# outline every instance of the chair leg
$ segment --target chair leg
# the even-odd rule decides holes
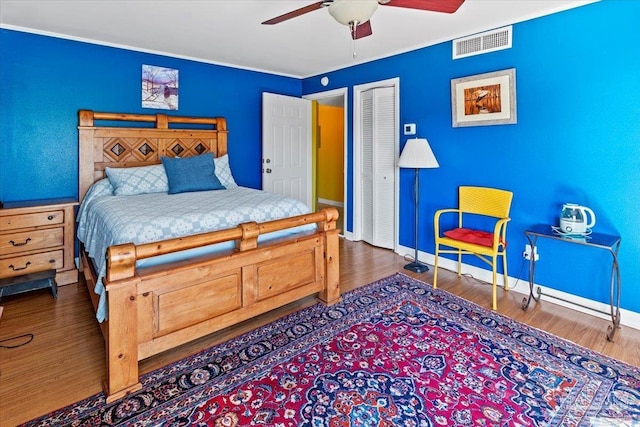
[[[437,284],[438,266],[439,253],[438,249],[438,245],[436,243],[435,253],[435,257],[433,269],[433,289],[437,288]]]
[[[462,252],[460,249],[458,252],[458,261],[457,272],[459,278],[461,275],[461,268]]]
[[[492,306],[493,310],[497,310],[497,258],[493,258],[492,273]]]
[[[507,267],[507,259],[506,250],[502,255],[503,267],[504,287],[505,290],[509,290],[508,276]]]

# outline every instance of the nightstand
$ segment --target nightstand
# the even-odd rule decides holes
[[[75,217],[74,210],[78,203],[75,199],[48,199],[30,201],[5,203],[0,212],[0,279],[29,275],[52,269],[56,270],[55,280],[59,286],[78,282],[78,272],[74,264],[75,248]]]

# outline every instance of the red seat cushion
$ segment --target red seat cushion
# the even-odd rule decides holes
[[[445,236],[452,239],[469,243],[476,244],[488,247],[493,247],[493,233],[488,232],[484,231],[461,228],[456,228],[445,232],[444,233]]]

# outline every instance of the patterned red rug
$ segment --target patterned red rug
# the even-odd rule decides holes
[[[342,302],[329,308],[320,304],[302,310],[249,333],[142,377],[142,391],[107,406],[102,393],[28,423],[32,426],[68,425],[79,426],[147,425],[180,426],[238,426],[261,425],[284,427],[315,426],[587,426],[640,425],[640,369],[594,352],[491,312],[450,294],[399,273],[344,295]]]

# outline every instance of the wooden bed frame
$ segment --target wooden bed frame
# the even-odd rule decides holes
[[[100,324],[106,343],[106,378],[103,387],[108,403],[140,389],[138,361],[313,294],[327,305],[340,301],[338,232],[336,228],[337,210],[330,208],[314,213],[259,224],[254,222],[242,224],[234,228],[186,237],[139,245],[130,243],[109,247],[107,255],[107,272],[104,279],[108,308],[108,319]],[[219,157],[227,153],[227,136],[226,121],[222,118],[181,117],[162,115],[103,113],[79,110],[79,196],[82,200],[92,183],[105,176],[105,167],[128,167],[159,164],[161,156],[182,157],[210,152]],[[137,260],[225,241],[236,241],[235,250],[220,254],[136,270]],[[317,223],[317,231],[257,244],[258,235],[311,223]],[[99,297],[93,292],[98,275],[83,247],[80,254],[80,269],[83,273],[95,308]],[[105,125],[96,126],[95,121],[104,121]],[[126,122],[123,127],[114,122]]]

